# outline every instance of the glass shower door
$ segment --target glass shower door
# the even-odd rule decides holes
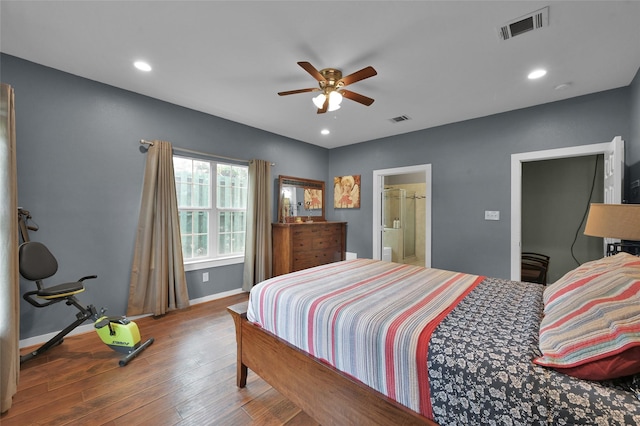
[[[383,219],[382,258],[384,260],[402,263],[404,258],[403,233],[403,213],[404,207],[403,200],[405,197],[405,190],[401,189],[384,189],[382,196],[382,215]]]
[[[416,201],[415,192],[406,192],[403,202],[404,205],[402,226],[403,232],[403,250],[404,258],[402,259],[414,258],[416,254],[415,247],[416,234],[415,230],[416,216]]]

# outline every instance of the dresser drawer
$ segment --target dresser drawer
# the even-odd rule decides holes
[[[291,231],[291,236],[293,241],[304,240],[309,240],[313,238],[318,232],[315,227],[309,226],[301,225]]]
[[[293,270],[295,271],[321,265],[341,260],[341,254],[338,246],[335,250],[331,249],[325,250],[315,250],[304,252],[298,252],[293,254]]]
[[[341,243],[341,238],[338,236],[329,236],[325,237],[314,238],[311,242],[311,248],[315,250],[326,249],[326,248],[335,247],[339,250]]]
[[[313,244],[314,240],[311,238],[294,238],[291,243],[291,247],[294,253],[298,251],[306,251],[314,249],[314,245]]]
[[[306,224],[300,225],[296,229],[292,230],[292,236],[294,240],[299,239],[322,237],[337,235],[341,235],[341,227],[329,224]]]

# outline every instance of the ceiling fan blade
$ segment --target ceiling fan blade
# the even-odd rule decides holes
[[[317,114],[319,114],[326,113],[328,109],[329,103],[329,96],[326,96],[326,98],[322,107],[317,110]]]
[[[305,88],[307,89],[302,89],[294,90],[290,91],[278,92],[278,95],[282,96],[294,94],[309,92],[315,91],[319,91],[321,89],[317,88]]]
[[[298,62],[299,67],[300,66],[319,82],[326,82],[325,78],[313,65],[308,62]]]
[[[368,106],[370,106],[374,101],[374,99],[368,97],[348,90],[339,90],[343,97],[344,97],[362,104]]]
[[[373,67],[369,66],[342,78],[338,83],[342,82],[342,86],[346,86],[370,77],[377,75],[376,71]]]

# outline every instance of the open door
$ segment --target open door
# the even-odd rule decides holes
[[[520,281],[521,232],[522,174],[522,162],[535,161],[603,154],[605,159],[604,187],[605,203],[621,203],[623,190],[624,160],[624,142],[620,136],[616,136],[611,142],[523,153],[512,154],[511,159],[511,245],[510,280]],[[603,250],[603,256],[606,251],[606,241]]]
[[[622,199],[624,187],[624,143],[619,135],[611,141],[609,150],[604,153],[605,162],[604,163],[604,204],[618,204],[622,203]],[[620,242],[619,239],[604,238],[604,242],[603,253],[606,253],[607,244],[612,243]]]

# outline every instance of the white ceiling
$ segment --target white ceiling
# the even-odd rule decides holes
[[[36,63],[316,145],[331,148],[517,109],[629,85],[640,66],[640,1],[230,1],[0,1],[0,51]],[[314,79],[295,63],[307,60],[318,69],[331,67],[341,69],[347,75],[371,64],[379,75],[351,85],[348,89],[376,99],[369,108],[345,99],[340,110],[318,116],[308,93],[279,97],[276,92],[318,86]],[[549,27],[501,42],[497,29],[509,21],[549,5]],[[531,82],[525,76],[535,67],[548,68],[547,77]],[[145,74],[133,68],[132,62],[141,58],[153,65],[153,72]],[[411,120],[392,124],[391,118],[406,114]],[[564,82],[571,85],[562,91],[553,89]],[[319,132],[326,127],[332,132],[326,137]]]

